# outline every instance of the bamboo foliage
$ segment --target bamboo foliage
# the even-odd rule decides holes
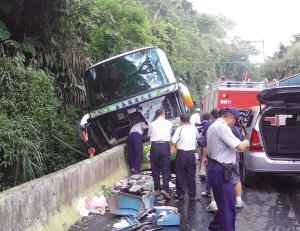
[[[67,46],[62,50],[62,68],[65,75],[69,84],[69,88],[72,89],[72,94],[68,95],[64,95],[67,100],[67,102],[66,103],[70,105],[73,104],[80,105],[84,105],[85,103],[85,91],[84,87],[83,76],[85,71],[91,64],[91,63],[88,57],[79,49],[75,47]]]
[[[52,138],[53,134],[69,143],[73,142],[73,147],[80,146],[76,138],[76,134],[74,126],[74,115],[71,114],[71,109],[68,110],[67,114],[58,114],[59,103],[54,93],[53,77],[43,71],[35,69],[31,67],[25,67],[21,58],[0,58],[0,109],[0,178],[4,177],[5,181],[1,180],[0,187],[0,191],[6,188],[43,175],[67,166],[75,162],[75,158],[69,150]]]

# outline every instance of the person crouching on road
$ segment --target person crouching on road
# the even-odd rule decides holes
[[[184,179],[187,178],[188,193],[190,201],[194,201],[196,196],[196,182],[195,178],[196,172],[196,164],[195,157],[196,141],[200,136],[198,131],[196,127],[190,124],[189,117],[186,113],[180,116],[181,126],[176,129],[174,134],[172,138],[172,143],[176,144],[177,151],[176,158],[176,183],[177,199],[181,200],[184,199],[184,193],[185,195],[184,186]]]
[[[219,118],[207,129],[207,140],[208,160],[207,167],[206,165],[209,180],[215,199],[218,209],[213,220],[209,225],[208,229],[212,231],[217,231],[222,230],[231,231],[235,230],[235,220],[236,216],[235,211],[235,198],[232,179],[232,172],[236,159],[236,150],[243,151],[249,148],[249,142],[246,140],[242,141],[235,137],[230,127],[234,126],[240,115],[240,112],[235,108],[227,108],[222,111],[221,118]]]
[[[170,168],[170,154],[171,156],[170,146],[172,123],[165,119],[165,109],[157,109],[155,116],[156,120],[150,123],[149,126],[148,134],[150,138],[151,143],[150,154],[150,160],[152,172],[152,175],[154,183],[154,188],[156,192],[156,195],[162,194],[166,199],[171,199],[171,196],[169,192]],[[160,181],[160,171],[163,177],[163,182],[162,187]]]

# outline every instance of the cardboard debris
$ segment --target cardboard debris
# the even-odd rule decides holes
[[[141,197],[136,195],[125,193],[120,192],[111,195],[108,197],[108,201],[109,209],[112,214],[136,217],[138,220],[149,212],[153,210],[155,198],[153,194],[148,194]]]
[[[169,206],[158,206],[154,207],[156,213],[157,219],[157,225],[164,226],[169,226],[180,225],[180,221],[181,217],[180,213],[178,213],[178,208]]]
[[[154,185],[152,177],[144,173],[145,174],[137,174],[131,175],[115,184],[115,187],[111,191],[112,194],[107,198],[109,211],[113,214],[123,216],[123,221],[120,221],[120,224],[115,223],[117,230],[127,231],[146,226],[157,228],[153,230],[158,230],[162,226],[175,226],[180,225],[180,220],[181,216],[176,207],[166,206],[162,206],[167,202],[161,197],[154,197]],[[172,182],[174,179],[168,183],[171,189],[177,186]],[[149,222],[140,223],[140,220],[144,217]],[[155,200],[158,206],[154,207]]]

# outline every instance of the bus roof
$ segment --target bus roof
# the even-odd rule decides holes
[[[149,49],[154,48],[159,48],[156,46],[149,46],[151,47],[146,47],[138,49],[133,50],[128,52],[123,53],[109,58],[101,61],[93,65],[89,68],[88,69],[88,70],[96,66],[112,60],[116,59],[120,57],[125,56],[129,54],[138,52],[140,51]]]
[[[164,90],[170,91],[169,86],[175,84],[175,88],[178,88],[176,84],[176,79],[166,56],[164,52],[159,47],[154,46],[152,47],[147,47],[135,50],[115,56],[109,59],[104,60],[94,65],[87,70],[84,77],[86,93],[87,97],[89,110],[97,110],[109,105],[115,104],[115,110],[121,107],[117,102],[122,102],[128,100],[129,105],[135,102],[140,102],[164,94]],[[121,104],[126,104],[125,102]]]

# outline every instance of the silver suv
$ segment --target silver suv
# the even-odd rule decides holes
[[[263,90],[257,97],[261,105],[250,109],[245,113],[243,121],[246,126],[246,137],[250,143],[250,149],[241,154],[240,165],[240,171],[242,182],[246,185],[250,185],[254,183],[258,173],[300,173],[300,87],[277,87]]]

